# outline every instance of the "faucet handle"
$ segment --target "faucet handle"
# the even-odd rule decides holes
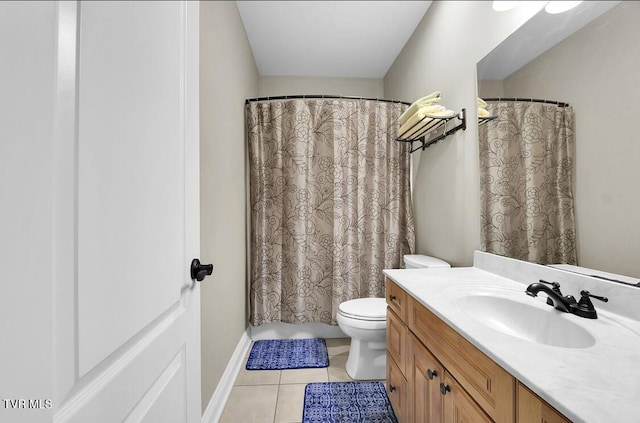
[[[604,302],[608,302],[608,298],[591,294],[589,291],[581,290],[581,299],[576,305],[572,307],[572,312],[579,316],[593,319],[597,319],[597,313],[590,299],[590,297],[597,299]]]
[[[585,304],[585,305],[590,303],[592,302],[588,299],[591,298],[589,297],[597,299],[604,302],[608,302],[608,298],[606,297],[594,295],[590,293],[590,292],[586,290],[583,290],[580,292],[581,296],[580,303]]]
[[[542,279],[539,279],[539,282],[552,286],[552,289],[558,293],[560,293],[560,284],[557,282],[549,282]]]

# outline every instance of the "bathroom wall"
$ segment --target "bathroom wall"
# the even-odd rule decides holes
[[[503,80],[478,80],[478,96],[485,98],[498,98],[502,97],[505,98],[507,97],[504,92],[504,87]]]
[[[640,54],[639,48],[630,48],[630,40],[638,38],[637,23],[640,19],[640,2],[622,2],[615,7],[504,80],[504,96],[545,98],[568,102],[573,106],[575,115],[575,193],[576,239],[579,265],[640,278],[639,244],[640,224],[640,191],[637,184],[640,180],[640,145],[638,138],[640,107]]]
[[[476,78],[476,63],[505,38],[543,7],[546,2],[521,2],[520,6],[508,12],[496,12],[492,10],[492,2],[457,1],[453,2],[434,2],[384,78],[384,94],[386,98],[395,98],[412,101],[437,90],[442,91],[442,104],[453,110],[467,109],[469,116],[475,116]],[[467,128],[413,156],[414,172],[414,211],[416,230],[417,252],[437,256],[456,266],[467,266],[472,264],[474,250],[480,247],[479,187],[477,124],[470,118]]]
[[[376,98],[384,98],[383,79],[365,78],[306,77],[294,76],[261,76],[259,80],[259,97],[270,96],[292,95],[309,94],[322,94],[333,95],[356,96]]]
[[[214,275],[202,281],[201,298],[202,380],[202,409],[205,410],[234,350],[247,326],[246,291],[246,233],[245,140],[244,99],[258,96],[258,71],[235,2],[200,2],[200,83],[201,143],[200,147],[201,175],[201,261],[214,264]]]

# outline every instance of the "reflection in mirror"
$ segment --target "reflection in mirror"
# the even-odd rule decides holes
[[[573,187],[577,264],[584,267],[640,279],[640,140],[640,51],[637,24],[640,20],[640,2],[594,2],[585,2],[567,14],[551,15],[542,10],[478,64],[478,96],[482,98],[493,97],[512,97],[554,100],[569,103],[574,110],[574,156]],[[545,44],[548,37],[556,39]]]

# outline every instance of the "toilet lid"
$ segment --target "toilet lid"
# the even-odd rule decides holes
[[[386,320],[386,302],[384,298],[361,298],[344,302],[339,305],[339,310],[343,315],[363,320]]]
[[[403,259],[406,266],[410,266],[414,268],[451,268],[450,264],[440,259],[433,257],[424,255],[416,254],[409,255],[404,255]]]

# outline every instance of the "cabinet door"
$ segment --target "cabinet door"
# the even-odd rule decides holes
[[[410,420],[407,415],[408,385],[406,380],[391,357],[387,353],[387,392],[395,414],[399,423],[408,423]]]
[[[440,383],[443,379],[444,369],[432,354],[411,334],[411,339],[409,352],[410,356],[408,366],[410,374],[408,378],[412,384],[412,390],[410,402],[412,417],[411,421],[414,423],[442,423],[443,419],[443,397],[440,391]]]
[[[517,419],[517,423],[568,423],[571,422],[567,419],[539,397],[530,391],[523,385],[519,383],[517,392],[518,396]]]
[[[464,390],[452,376],[447,372],[445,372],[441,387],[441,391],[444,395],[444,423],[492,423],[492,421],[486,413],[481,408]]]
[[[392,359],[394,360],[402,374],[406,377],[407,345],[407,336],[408,330],[406,326],[394,312],[389,308],[387,311],[387,326],[386,331],[387,349]]]

